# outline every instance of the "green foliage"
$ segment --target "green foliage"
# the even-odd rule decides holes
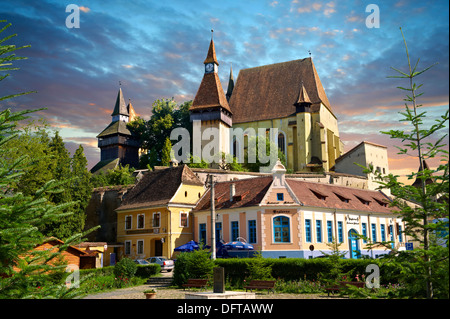
[[[179,127],[183,127],[192,132],[192,126],[189,119],[189,108],[192,103],[192,100],[179,105],[172,99],[157,99],[152,106],[152,115],[148,122],[139,118],[128,124],[128,127],[139,136],[143,148],[150,150],[149,154],[143,155],[140,160],[140,167],[145,168],[149,165],[152,167],[162,165],[168,165],[170,158],[170,153],[165,153],[163,159],[163,151],[166,145],[166,139],[170,138],[170,134],[173,129]]]
[[[116,277],[125,278],[132,278],[136,273],[137,269],[137,265],[134,261],[129,258],[122,258],[114,267],[114,274]]]
[[[135,177],[132,174],[134,170],[127,165],[123,166],[119,164],[119,166],[114,169],[108,170],[106,174],[102,171],[94,175],[89,179],[93,187],[99,187],[119,185],[127,185],[134,184],[136,181]]]
[[[21,49],[30,47],[30,45],[26,45],[21,47],[17,47],[11,44],[6,44],[8,40],[12,39],[14,37],[18,34],[14,34],[7,36],[0,38],[0,72],[2,72],[14,70],[18,70],[20,68],[11,67],[13,62],[15,61],[27,59],[26,57],[18,57],[14,52]],[[30,92],[18,93],[0,97],[0,101],[31,93],[36,93],[36,91],[28,91]],[[12,24],[8,23],[0,29],[0,34],[6,31]],[[0,76],[0,81],[5,79],[11,74],[7,73]],[[5,20],[0,20],[1,24],[8,22]]]
[[[262,258],[264,267],[270,267],[272,270],[270,275],[277,280],[292,281],[327,281],[335,266],[335,261],[329,258],[317,258],[313,259],[293,258],[278,259],[270,258]],[[382,284],[396,283],[401,270],[401,265],[381,263],[381,260],[371,259],[338,259],[338,267],[341,271],[341,276],[338,278],[342,280],[345,275],[347,280],[356,280],[356,275],[361,279],[368,264],[377,264],[380,268],[380,279]],[[224,267],[226,276],[231,285],[238,287],[242,286],[243,281],[249,279],[251,275],[251,271],[248,267],[254,262],[258,263],[257,258],[229,258],[227,259],[216,259],[214,262],[216,267]]]
[[[249,276],[246,280],[250,281],[251,280],[268,280],[273,279],[272,275],[271,274],[272,270],[272,266],[263,258],[260,252],[258,252],[255,257],[256,258],[251,258],[247,263],[247,268],[249,272]]]
[[[180,254],[177,258],[173,275],[173,283],[180,287],[185,283],[191,278],[209,278],[212,276],[214,265],[214,261],[210,259],[210,253],[206,250],[199,249],[201,250],[190,252],[184,252]]]
[[[172,144],[169,138],[167,137],[165,140],[164,146],[161,152],[161,165],[164,166],[168,166],[170,165],[171,157]]]
[[[366,169],[365,173],[373,173],[379,181],[380,189],[389,189],[394,199],[391,205],[400,208],[399,214],[406,223],[405,234],[421,244],[413,251],[400,252],[394,251],[391,262],[402,263],[401,279],[405,284],[404,293],[412,297],[441,298],[448,298],[448,276],[438,277],[443,273],[448,272],[449,256],[448,248],[444,249],[431,239],[433,234],[440,229],[448,227],[448,222],[441,221],[431,224],[430,220],[448,217],[449,184],[448,165],[448,146],[442,142],[446,136],[442,131],[448,124],[449,118],[448,110],[429,127],[425,127],[426,112],[419,111],[422,105],[417,103],[417,98],[424,94],[417,91],[423,86],[414,82],[416,77],[430,69],[433,65],[422,70],[417,69],[419,60],[412,66],[406,41],[401,30],[406,51],[408,70],[402,71],[396,68],[392,68],[400,75],[390,77],[408,80],[409,87],[397,87],[406,93],[404,112],[400,112],[402,125],[402,130],[393,130],[381,132],[401,141],[402,146],[396,146],[399,150],[399,154],[412,156],[418,158],[419,171],[411,173],[408,178],[417,180],[419,185],[405,185],[398,181],[398,176],[393,175],[383,176],[378,172],[374,171],[372,166]],[[435,169],[428,169],[424,161],[441,156],[441,164]]]

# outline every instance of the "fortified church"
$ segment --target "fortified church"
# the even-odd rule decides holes
[[[307,58],[240,70],[236,83],[231,68],[226,94],[223,88],[218,74],[219,64],[213,39],[211,39],[204,65],[204,75],[190,109],[193,130],[203,133],[205,129],[214,127],[220,131],[219,151],[239,157],[248,146],[248,139],[244,138],[244,145],[239,145],[239,140],[230,139],[230,129],[241,128],[245,133],[245,129],[252,129],[256,132],[261,128],[268,131],[272,128],[278,128],[278,136],[275,137],[279,148],[284,154],[286,159],[286,168],[296,173],[332,172],[365,176],[355,163],[367,166],[371,164],[384,174],[389,173],[386,147],[364,141],[353,149],[344,154],[344,144],[339,135],[338,122],[321,82],[311,57]],[[143,151],[139,147],[138,141],[127,128],[126,124],[134,119],[136,113],[131,103],[126,105],[121,88],[119,89],[110,124],[97,136],[101,155],[100,162],[92,168],[91,172],[113,168],[120,164],[138,168],[139,156]],[[209,142],[202,139],[202,149]]]
[[[339,133],[337,117],[323,87],[311,57],[240,70],[235,82],[231,68],[227,91],[223,89],[218,73],[220,67],[212,37],[204,63],[204,74],[190,109],[190,117],[194,129],[202,133],[209,128],[217,128],[220,136],[219,151],[237,156],[248,146],[248,137],[241,146],[239,140],[230,138],[230,130],[240,128],[244,131],[277,128],[279,133],[275,138],[286,159],[285,166],[278,160],[271,173],[235,172],[217,169],[197,169],[182,165],[167,168],[157,167],[152,171],[139,170],[136,185],[110,187],[95,189],[87,209],[86,229],[101,224],[101,230],[91,234],[89,240],[108,243],[109,254],[115,257],[146,258],[160,254],[174,258],[174,248],[193,240],[210,244],[213,232],[216,240],[229,241],[244,238],[266,256],[278,258],[285,257],[314,258],[327,249],[326,244],[336,237],[348,252],[348,258],[359,258],[361,254],[376,257],[390,250],[368,251],[365,241],[357,237],[361,234],[374,241],[390,239],[394,242],[392,248],[403,249],[407,240],[402,231],[406,227],[394,208],[389,208],[390,194],[375,190],[378,185],[371,174],[366,174],[355,162],[365,167],[370,165],[383,174],[389,174],[387,147],[364,141],[345,153]],[[121,89],[119,89],[110,124],[97,136],[102,158],[90,172],[95,173],[114,168],[119,164],[137,167],[141,151],[138,139],[126,128],[126,123],[133,120],[136,114],[132,105],[126,103]],[[211,187],[206,182],[209,176],[214,176],[216,193],[214,202],[218,219],[211,218]],[[312,252],[311,247],[317,247],[317,251]]]

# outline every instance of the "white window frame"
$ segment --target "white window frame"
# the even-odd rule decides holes
[[[185,211],[180,211],[179,214],[179,227],[189,227],[189,212]],[[186,225],[182,225],[182,214],[186,214]]]
[[[159,212],[154,212],[152,215],[152,227],[155,228],[160,228],[161,226],[161,213]],[[157,215],[159,216],[158,221],[159,221],[159,225],[155,226],[155,216]]]
[[[144,229],[145,227],[145,214],[139,214],[137,215],[136,228],[139,229]],[[143,223],[142,227],[139,227],[139,217],[142,216],[143,216]]]
[[[132,251],[132,241],[130,240],[125,240],[124,243],[124,255],[131,255]],[[127,253],[127,244],[129,244],[129,253]]]
[[[136,249],[137,255],[143,255],[144,253],[144,241],[143,239],[139,239],[138,241],[137,239],[136,245]],[[142,252],[139,252],[139,243],[142,242]]]
[[[131,215],[126,215],[125,218],[124,229],[127,230],[131,230],[132,228],[132,224],[133,216]],[[129,217],[131,218],[130,223],[130,228],[127,228],[127,218]]]

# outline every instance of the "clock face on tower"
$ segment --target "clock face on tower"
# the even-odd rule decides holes
[[[212,72],[214,70],[214,66],[213,63],[207,63],[205,66],[205,71],[208,73]]]

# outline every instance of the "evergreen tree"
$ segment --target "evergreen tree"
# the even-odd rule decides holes
[[[13,112],[9,109],[0,111],[0,299],[13,298],[69,298],[74,296],[75,289],[67,289],[60,277],[51,277],[57,272],[64,271],[65,265],[54,266],[56,259],[60,257],[63,250],[67,249],[67,245],[79,242],[82,234],[74,235],[54,252],[48,250],[34,251],[36,246],[45,242],[47,238],[38,230],[42,224],[67,216],[63,211],[71,206],[72,202],[56,205],[48,201],[48,195],[57,192],[63,191],[62,184],[50,179],[35,191],[28,190],[28,194],[17,190],[21,178],[30,171],[29,166],[33,165],[34,153],[22,154],[12,160],[8,155],[18,154],[17,145],[13,144],[19,141],[19,134],[16,128],[17,122],[25,120],[28,114],[36,111],[29,111]],[[10,53],[20,48],[4,43],[16,35],[0,38],[0,71],[16,69],[10,66],[12,61],[21,59]],[[27,92],[0,97],[0,101],[29,93]],[[7,24],[0,32],[4,32],[12,24]],[[0,81],[4,80],[8,75],[0,75]],[[42,286],[37,286],[38,281]]]
[[[449,186],[448,163],[448,146],[442,143],[447,134],[442,133],[449,120],[449,114],[448,110],[429,127],[425,127],[426,112],[420,110],[421,105],[416,100],[423,94],[417,91],[423,85],[414,83],[415,79],[431,67],[418,71],[418,62],[412,66],[405,38],[401,31],[405,46],[408,65],[408,71],[391,68],[400,74],[391,78],[407,79],[409,87],[398,87],[407,93],[404,112],[399,113],[403,116],[400,121],[409,126],[402,130],[392,130],[381,133],[388,135],[392,138],[401,140],[403,146],[397,146],[400,154],[412,156],[418,158],[419,171],[411,173],[408,177],[419,181],[419,187],[412,185],[406,185],[398,181],[398,176],[393,175],[383,176],[371,166],[365,171],[374,173],[380,181],[381,189],[388,188],[394,199],[392,205],[400,208],[400,215],[407,226],[403,233],[419,242],[421,246],[411,251],[395,251],[387,261],[397,263],[403,268],[400,279],[406,286],[402,293],[407,297],[448,298],[449,294],[449,252],[448,247],[443,247],[430,239],[439,229],[447,229],[447,246],[448,244]],[[441,156],[441,164],[435,169],[427,169],[424,161]],[[433,182],[426,183],[427,179]],[[394,230],[398,236],[398,230]]]
[[[165,143],[161,153],[162,158],[161,159],[161,165],[164,166],[168,166],[170,165],[171,157],[172,145],[170,139],[167,137],[165,141]]]

